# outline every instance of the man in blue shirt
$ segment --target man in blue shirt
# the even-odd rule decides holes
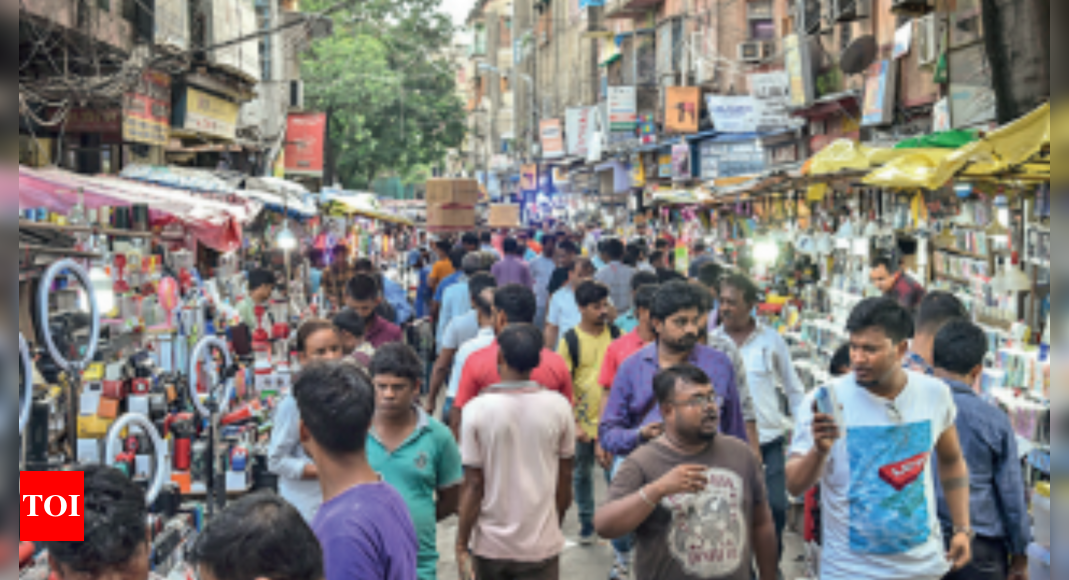
[[[370,368],[376,395],[375,415],[367,441],[368,459],[372,468],[400,493],[409,509],[419,539],[418,580],[435,580],[437,576],[437,524],[457,513],[460,487],[464,474],[459,450],[450,430],[419,407],[422,362],[409,346],[398,344],[390,344],[377,351]]]
[[[477,273],[489,271],[489,265],[481,252],[474,252],[466,255],[462,261],[461,268],[461,276],[445,290],[442,298],[438,324],[438,336],[443,337],[451,322],[472,310],[468,287],[468,280]]]
[[[376,277],[382,289],[383,307],[378,313],[384,319],[400,326],[411,320],[414,314],[413,307],[409,302],[407,292],[398,284],[389,278],[375,267],[370,259],[361,259],[356,261],[353,267],[354,275],[365,274]]]
[[[621,366],[609,395],[609,399],[600,426],[600,441],[604,450],[617,457],[626,457],[641,445],[663,434],[663,422],[653,389],[653,379],[661,371],[687,362],[701,369],[712,379],[718,396],[724,401],[721,411],[721,432],[749,443],[757,457],[762,457],[756,436],[756,423],[744,420],[743,407],[753,407],[749,392],[739,392],[735,368],[728,356],[712,348],[698,343],[699,325],[705,314],[702,310],[705,300],[700,289],[686,282],[673,282],[660,287],[650,313],[659,340],[632,356]]]
[[[1023,477],[1018,453],[1016,435],[1006,414],[980,398],[972,388],[982,371],[988,348],[987,337],[983,330],[966,320],[958,320],[946,324],[935,338],[933,357],[935,376],[949,384],[958,412],[956,423],[970,478],[971,523],[975,533],[972,562],[961,570],[946,576],[947,580],[1021,580],[1028,577],[1027,549],[1032,539]],[[935,480],[939,496],[938,512],[944,532],[950,532],[954,527],[937,472]]]
[[[436,338],[440,341],[445,330],[445,326],[440,325],[442,307],[446,290],[450,287],[459,282],[464,276],[462,268],[464,257],[468,254],[463,248],[455,248],[450,251],[449,258],[455,271],[451,274],[443,279],[438,285],[433,298],[432,305],[432,317],[439,322],[436,333]]]
[[[940,330],[949,323],[958,320],[970,320],[970,314],[962,302],[953,294],[942,291],[934,291],[926,295],[918,308],[916,319],[916,331],[911,343],[911,347],[903,362],[904,368],[931,376],[935,373],[932,364],[935,339]]]
[[[639,289],[643,286],[650,285],[655,286],[659,285],[659,279],[656,274],[649,272],[637,271],[631,281],[632,295],[632,309],[618,317],[615,322],[615,326],[624,334],[628,334],[632,332],[639,326],[640,322],[636,310],[634,299]]]

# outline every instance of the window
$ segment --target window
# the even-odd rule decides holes
[[[841,24],[840,29],[840,39],[841,41],[840,46],[842,51],[845,52],[849,47],[853,41],[853,22],[846,22]]]
[[[750,20],[750,39],[756,41],[771,41],[776,39],[776,35],[775,24],[773,20]]]

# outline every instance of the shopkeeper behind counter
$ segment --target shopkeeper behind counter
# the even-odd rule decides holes
[[[248,272],[248,294],[238,305],[238,311],[242,322],[248,327],[250,332],[259,327],[256,315],[256,306],[262,306],[267,307],[277,282],[273,272],[266,270],[259,269]]]

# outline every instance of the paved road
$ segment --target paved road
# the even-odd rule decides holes
[[[579,525],[574,505],[565,522],[565,535],[568,540],[568,544],[563,555],[561,580],[606,580],[614,560],[611,545],[605,540],[592,547],[582,547],[577,544]],[[455,543],[457,520],[453,518],[439,525],[439,550],[441,557],[438,580],[458,580],[458,573],[455,563]],[[785,580],[800,580],[804,575],[804,568],[798,564],[798,558],[802,552],[800,539],[796,535],[788,534],[786,544],[787,555],[784,559],[783,572]],[[602,503],[606,497],[605,483],[602,478],[594,477],[597,485],[596,494],[598,505]]]

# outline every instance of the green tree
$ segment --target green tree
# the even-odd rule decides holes
[[[456,92],[454,63],[448,58],[454,29],[448,17],[438,11],[440,0],[362,0],[333,13],[334,36],[315,42],[302,60],[307,105],[328,115],[327,180],[337,179],[348,189],[368,190],[378,175],[410,176],[419,166],[432,166],[442,161],[448,149],[461,145],[466,131],[464,106]],[[334,0],[313,0],[302,7],[308,12],[322,11],[334,5]]]

